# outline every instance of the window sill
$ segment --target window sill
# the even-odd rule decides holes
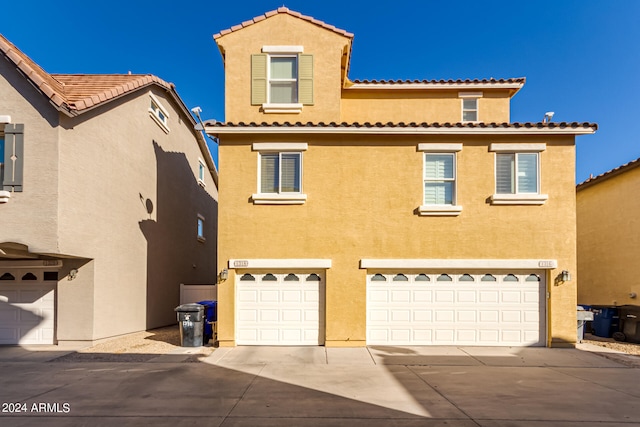
[[[456,216],[460,215],[462,210],[462,206],[452,205],[423,205],[418,207],[418,212],[420,216]]]
[[[546,201],[548,199],[548,195],[544,194],[493,194],[490,199],[492,205],[543,205]]]
[[[305,203],[307,198],[307,194],[253,194],[251,198],[252,198],[254,204],[284,205],[300,205]]]
[[[8,191],[3,191],[0,191],[0,203],[5,203],[9,202],[10,196],[11,198],[11,193]]]
[[[262,109],[264,113],[286,113],[297,114],[302,112],[303,104],[298,103],[292,104],[266,103],[262,105]]]
[[[201,236],[197,236],[197,238],[198,242],[203,243],[205,243],[206,239],[205,238]]]
[[[206,184],[203,180],[199,179],[198,180],[198,185],[202,187],[202,188],[206,188]]]

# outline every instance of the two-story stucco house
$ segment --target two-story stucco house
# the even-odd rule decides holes
[[[639,305],[640,291],[640,265],[638,261],[640,257],[640,157],[626,164],[580,183],[577,187],[577,225],[578,271],[580,278],[578,289],[578,300],[579,304],[612,306],[625,305]]]
[[[324,345],[329,346],[400,345],[567,346],[576,342],[575,135],[594,133],[595,123],[510,123],[510,99],[524,86],[525,78],[415,81],[350,80],[348,76],[353,34],[283,7],[213,35],[223,57],[226,75],[226,122],[207,122],[207,132],[219,138],[220,192],[218,264],[220,268],[218,334],[221,345]]]
[[[0,195],[0,344],[43,344],[96,341],[100,339],[175,323],[175,308],[179,303],[179,283],[214,283],[216,274],[217,173],[202,134],[194,130],[195,121],[172,85],[153,75],[90,75],[48,74],[5,38],[0,35],[0,168],[2,185]]]

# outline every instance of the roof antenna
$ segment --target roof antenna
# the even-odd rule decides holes
[[[205,129],[205,125],[202,120],[200,114],[202,111],[201,107],[197,106],[190,109],[191,112],[197,117],[199,123],[196,124],[194,128],[197,131],[203,132],[205,136],[212,140],[213,142],[217,144],[218,143],[217,139],[206,133]]]
[[[555,113],[551,111],[549,112],[547,112],[544,114],[543,123],[549,123],[552,119]]]

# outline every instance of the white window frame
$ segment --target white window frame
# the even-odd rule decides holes
[[[303,190],[303,185],[304,159],[303,152],[308,149],[308,143],[254,143],[252,147],[254,151],[258,151],[257,166],[257,192],[251,196],[254,204],[305,204],[307,197]],[[273,154],[277,153],[279,157],[286,153],[292,153],[299,154],[300,158],[299,182],[300,192],[284,192],[280,191],[276,193],[263,193],[261,190],[261,168],[263,154]],[[281,175],[281,167],[277,172]],[[281,179],[279,178],[279,185],[281,185]]]
[[[205,188],[206,185],[205,181],[206,173],[206,166],[203,160],[199,158],[198,161],[198,184]]]
[[[203,243],[206,239],[204,235],[204,227],[205,219],[203,215],[199,214],[197,216],[197,240]]]
[[[541,194],[541,158],[540,153],[546,149],[546,143],[493,143],[490,147],[490,151],[494,152],[494,193],[490,198],[492,205],[543,205],[548,199],[548,194]],[[518,156],[522,154],[536,154],[536,184],[537,192],[533,193],[525,193],[519,192],[517,174]],[[514,170],[514,193],[497,193],[497,167],[499,154],[505,154],[514,155]]]
[[[267,102],[261,105],[264,113],[301,113],[303,105],[299,102],[291,103],[275,103],[271,102],[271,85],[272,81],[296,81],[296,100],[299,100],[299,69],[299,59],[298,54],[304,51],[303,46],[263,46],[262,52],[267,54]],[[274,57],[293,57],[296,61],[296,75],[295,79],[281,79],[273,80],[271,77],[271,59]]]
[[[480,121],[479,106],[479,99],[482,98],[483,94],[482,92],[459,92],[458,96],[459,96],[461,104],[461,122],[466,123],[476,123]],[[469,99],[475,100],[475,109],[465,109],[464,105],[464,101]],[[464,120],[464,112],[475,112],[476,116],[476,120]]]
[[[160,102],[157,97],[150,93],[150,106],[148,110],[150,115],[158,125],[162,128],[165,133],[169,133],[170,131],[168,124],[169,115],[166,109]]]
[[[458,178],[457,169],[458,157],[457,153],[462,150],[462,143],[423,143],[418,145],[418,150],[422,155],[422,170],[421,191],[423,204],[419,206],[418,210],[419,216],[457,216],[461,214],[462,210],[462,206],[457,205],[458,189]],[[453,156],[453,178],[446,180],[453,182],[452,195],[452,204],[425,204],[424,197],[424,190],[427,180],[425,176],[426,160],[428,155],[449,155]]]

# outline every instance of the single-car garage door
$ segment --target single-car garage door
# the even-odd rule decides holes
[[[250,272],[238,274],[236,284],[236,345],[324,345],[324,275],[320,273],[302,273],[294,272]]]
[[[546,309],[545,298],[546,290],[543,272],[501,272],[479,273],[468,272],[446,273],[380,273],[367,275],[367,345],[468,345],[491,346],[544,346],[546,337]]]
[[[39,281],[35,274],[28,272],[9,273],[5,272],[0,279],[0,344],[54,344],[55,314],[55,283]]]

